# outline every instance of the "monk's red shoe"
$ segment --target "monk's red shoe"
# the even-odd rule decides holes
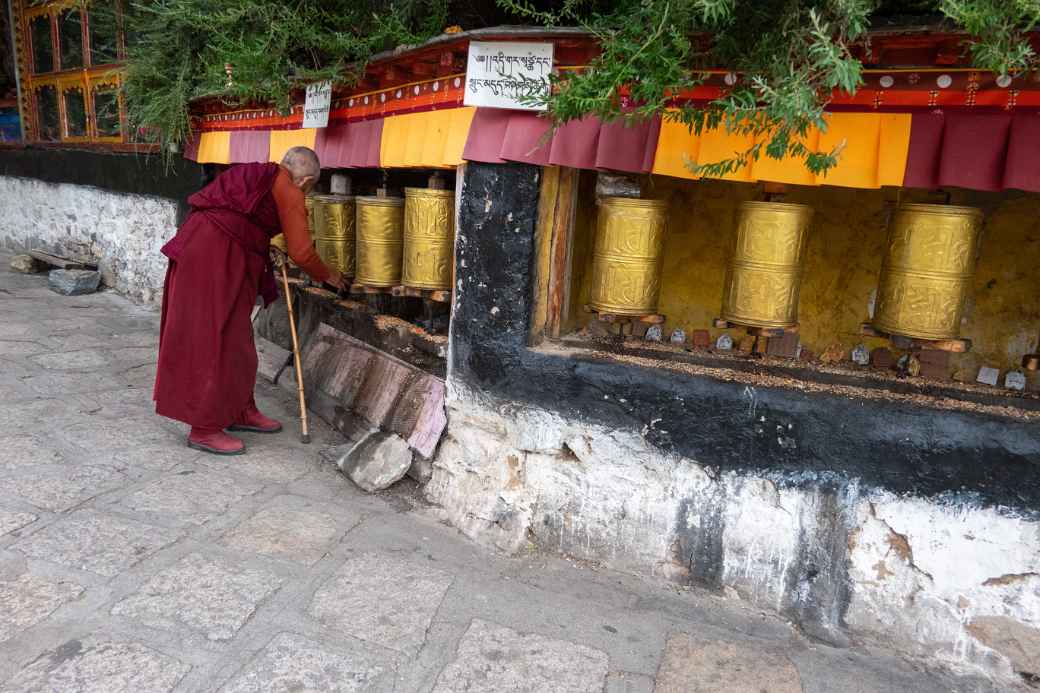
[[[263,433],[274,433],[282,430],[282,425],[279,421],[264,415],[257,409],[255,405],[250,405],[228,430],[237,431],[247,431]]]
[[[188,445],[192,448],[220,455],[236,455],[245,453],[245,444],[239,439],[220,430],[206,429],[193,426],[188,437]]]

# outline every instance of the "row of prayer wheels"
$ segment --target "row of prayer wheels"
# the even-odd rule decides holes
[[[454,195],[452,191],[421,188],[405,188],[405,197],[372,197],[336,195],[314,195],[307,198],[309,224],[317,253],[327,265],[365,286],[384,288],[400,286],[431,290],[451,289],[454,233]],[[271,242],[277,245],[278,236]]]
[[[981,210],[946,205],[904,204],[897,209],[892,219],[880,276],[872,325],[879,332],[926,340],[957,339],[963,308],[971,286],[982,223]],[[721,318],[731,324],[762,328],[788,328],[797,325],[799,293],[806,243],[813,212],[809,206],[788,203],[746,202],[741,205],[737,229],[725,277]],[[660,289],[666,208],[663,201],[624,198],[602,198],[599,206],[589,305],[598,312],[632,316],[656,314]]]

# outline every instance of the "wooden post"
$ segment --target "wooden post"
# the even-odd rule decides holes
[[[534,346],[545,337],[558,337],[568,308],[570,274],[571,236],[578,183],[579,170],[553,166],[543,167],[535,235],[534,302],[528,342]]]
[[[548,293],[548,314],[547,333],[554,338],[559,338],[561,331],[561,326],[569,315],[573,238],[580,173],[579,169],[561,168],[556,200],[555,212],[552,222],[552,241]]]

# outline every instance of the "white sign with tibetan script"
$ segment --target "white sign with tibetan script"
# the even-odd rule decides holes
[[[471,106],[531,110],[545,110],[545,104],[531,102],[532,97],[542,97],[535,100],[542,101],[549,93],[553,59],[553,43],[507,42],[471,42],[469,46],[464,101],[464,105]]]
[[[304,109],[303,128],[322,128],[328,125],[331,102],[332,90],[330,80],[309,84],[306,89]]]

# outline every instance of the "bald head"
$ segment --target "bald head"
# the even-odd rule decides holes
[[[301,187],[305,179],[310,179],[309,183],[313,184],[320,175],[320,163],[317,155],[312,149],[302,146],[297,146],[289,149],[285,154],[280,164],[289,171],[295,184]]]

